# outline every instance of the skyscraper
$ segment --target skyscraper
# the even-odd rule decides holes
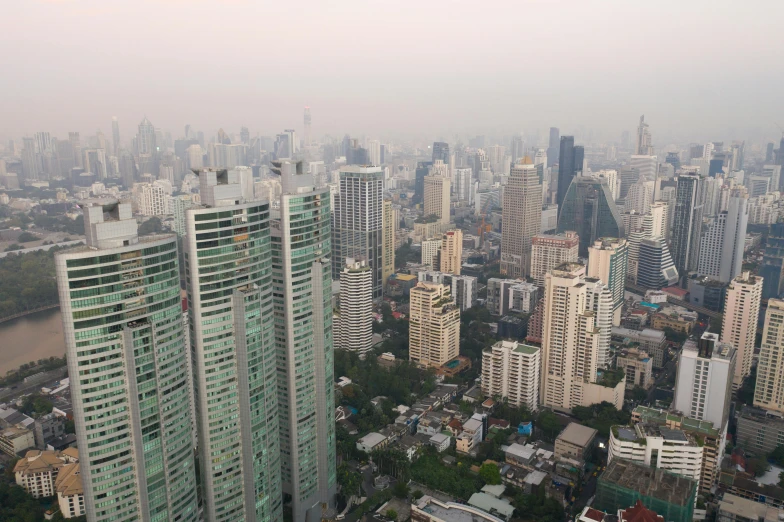
[[[574,136],[563,136],[560,138],[559,167],[556,202],[560,210],[570,185],[575,175],[575,161],[574,140]]]
[[[536,169],[531,160],[526,155],[522,164],[518,164],[512,167],[507,185],[504,191],[502,210],[501,273],[514,278],[527,277],[531,275],[531,262],[532,240],[540,231],[541,227],[542,203],[542,189]]]
[[[244,202],[238,173],[222,169],[204,169],[198,172],[202,206],[186,209],[186,266],[197,413],[202,487],[205,517],[211,521],[258,520],[282,520],[282,505],[277,391],[275,365],[276,351],[273,318],[269,202]]]
[[[482,355],[482,363],[481,386],[483,394],[487,397],[501,397],[514,407],[526,406],[529,411],[537,411],[539,403],[540,348],[515,341],[508,341],[502,340],[483,350]]]
[[[626,240],[622,238],[605,238],[596,239],[593,245],[589,247],[589,256],[587,270],[587,276],[597,278],[607,285],[613,296],[613,322],[614,326],[620,326],[628,264],[628,246]]]
[[[363,261],[348,259],[340,273],[340,289],[339,308],[336,314],[336,323],[334,327],[334,342],[335,348],[355,352],[362,358],[371,350],[373,343],[373,298],[372,273],[370,267]]]
[[[733,389],[739,389],[743,381],[751,372],[761,299],[763,282],[761,277],[744,272],[731,281],[726,291],[721,337],[721,341],[732,345],[737,350],[737,361],[733,381]]]
[[[132,216],[130,203],[123,202],[104,206],[84,207],[86,246],[58,253],[55,262],[71,386],[86,513],[90,521],[199,520],[189,388],[191,384],[182,316],[176,238],[173,234],[138,237],[136,220]]]
[[[451,181],[449,177],[445,177],[438,175],[428,174],[424,179],[424,214],[426,218],[432,215],[436,216],[441,223],[449,223],[451,219],[450,210],[450,193]],[[438,166],[437,162],[434,167]]]
[[[567,231],[576,231],[580,239],[579,256],[588,257],[588,247],[598,239],[604,237],[625,237],[622,219],[610,192],[606,179],[589,176],[582,176],[574,179],[559,211],[557,230],[560,234]]]
[[[321,521],[322,505],[333,506],[336,489],[336,464],[334,404],[334,372],[330,258],[331,252],[330,199],[329,188],[315,189],[312,177],[303,167],[302,162],[279,161],[272,163],[272,172],[281,176],[282,192],[279,207],[272,212],[272,284],[277,352],[278,390],[283,491],[292,496],[293,520],[308,522]]]
[[[83,167],[83,162],[79,132],[69,132],[69,139],[74,157],[74,162],[75,166],[79,167]]]
[[[547,167],[552,167],[559,156],[559,129],[551,126],[549,133],[549,142],[547,152]]]
[[[534,280],[537,286],[544,288],[545,274],[550,270],[565,263],[576,263],[578,259],[579,238],[575,232],[569,231],[561,235],[556,235],[540,234],[532,238],[532,247],[531,276]]]
[[[650,289],[659,289],[677,284],[678,280],[678,272],[674,265],[666,241],[660,236],[642,238],[637,245],[638,250],[635,262],[635,280],[638,285]]]
[[[442,142],[434,142],[432,152],[432,160],[434,164],[438,160],[444,161],[442,162],[448,165],[450,162],[450,151],[448,143]]]
[[[648,124],[644,122],[644,114],[640,119],[639,125],[637,130],[636,155],[653,155],[653,148],[651,142],[651,137]]]
[[[119,124],[116,116],[112,118],[112,125],[113,147],[113,155],[119,158],[120,144],[120,139]]]
[[[389,277],[395,272],[395,238],[398,225],[395,218],[395,210],[392,206],[392,202],[386,199],[383,203],[382,225],[383,229],[382,254],[382,286],[386,285]]]
[[[699,243],[701,235],[702,221],[702,203],[699,198],[700,192],[700,176],[691,174],[683,174],[677,178],[676,199],[673,229],[671,235],[673,251],[673,259],[676,268],[682,278],[686,276],[690,270],[696,269],[699,250]]]
[[[311,145],[311,112],[310,107],[306,106],[304,109],[304,143],[307,148]]]
[[[35,138],[23,137],[22,162],[22,167],[25,180],[38,180],[40,171],[36,155]]]
[[[151,122],[145,116],[138,126],[137,145],[137,151],[139,156],[151,156],[157,153],[156,144],[156,138],[155,129]]]
[[[744,191],[734,188],[728,200],[727,211],[722,211],[716,216],[711,217],[701,239],[697,270],[700,275],[705,275],[722,282],[729,282],[741,273],[748,218],[748,196]]]
[[[678,359],[676,383],[672,408],[694,419],[711,421],[719,430],[723,430],[728,421],[733,379],[737,362],[737,352],[732,345],[719,341],[718,335],[706,331],[699,341],[689,340],[684,344]]]
[[[457,229],[445,233],[442,238],[440,256],[440,271],[444,273],[448,273],[460,276],[462,264],[462,251],[463,235],[461,230]]]
[[[781,362],[784,356],[784,301],[777,299],[769,299],[766,312],[757,372],[757,376],[754,400],[754,405],[779,415],[784,414],[784,377],[781,372]]]
[[[332,216],[332,278],[338,280],[348,258],[365,261],[372,271],[373,277],[373,299],[382,298],[383,285],[383,170],[376,166],[360,166],[350,165],[340,168],[340,192],[335,195]]]
[[[784,223],[775,223],[770,226],[770,230],[767,242],[764,251],[762,265],[760,268],[760,274],[764,280],[763,285],[763,299],[768,299],[773,298],[778,299],[784,291]]]
[[[459,345],[460,311],[452,298],[450,289],[445,285],[419,282],[410,292],[409,359],[420,366],[429,367],[440,367],[459,355]]]
[[[429,170],[432,165],[432,162],[418,162],[415,172],[415,184],[413,201],[416,203],[423,203],[424,199],[424,191],[425,177],[429,174]]]

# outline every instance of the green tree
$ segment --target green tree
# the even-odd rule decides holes
[[[398,513],[393,509],[388,509],[385,514],[388,519],[395,521],[397,520]]]
[[[760,458],[754,458],[752,459],[747,459],[746,464],[746,471],[753,473],[757,477],[764,475],[767,471],[769,466],[767,460]]]
[[[397,497],[403,499],[407,498],[409,493],[409,488],[405,481],[399,480],[393,488],[393,494]]]
[[[163,225],[161,221],[158,217],[153,216],[141,224],[138,229],[138,234],[141,236],[159,233],[163,232]]]
[[[639,403],[646,400],[648,396],[648,391],[643,388],[639,386],[635,386],[631,392],[631,398],[635,403]]]
[[[501,479],[500,472],[496,464],[489,463],[482,464],[479,471],[479,475],[482,480],[485,484],[496,485],[501,484]]]
[[[414,499],[418,499],[422,497],[424,495],[422,491],[418,489],[412,493],[412,498]]]
[[[338,467],[337,474],[337,482],[341,489],[341,493],[347,498],[353,495],[361,496],[360,488],[362,481],[361,475],[357,472],[352,470],[345,462]]]

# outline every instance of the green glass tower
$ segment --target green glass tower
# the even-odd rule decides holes
[[[303,168],[302,162],[285,160],[273,163],[272,171],[281,176],[282,191],[279,208],[272,212],[272,257],[275,333],[277,345],[278,383],[283,490],[292,496],[293,520],[300,522],[320,521],[324,512],[334,506],[336,486],[336,461],[334,403],[334,377],[331,294],[331,222],[329,189],[314,189],[312,178]]]
[[[96,522],[134,521],[157,522],[199,520],[189,388],[191,384],[182,315],[176,236],[170,235],[139,237],[129,202],[84,208],[86,246],[59,253],[55,258],[56,272],[64,329],[87,519]]]
[[[202,206],[186,209],[186,248],[185,259],[201,476],[205,520],[212,522],[265,522],[282,520],[282,503],[276,369],[276,346],[274,341],[269,202],[244,202],[237,172],[224,169],[202,169],[198,172]]]

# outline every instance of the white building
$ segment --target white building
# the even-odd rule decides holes
[[[611,194],[614,201],[619,199],[620,191],[620,179],[617,170],[608,169],[604,169],[594,173],[594,175],[600,178],[604,178],[607,180],[609,189]]]
[[[781,362],[784,357],[784,301],[777,299],[769,299],[765,319],[757,373],[757,380],[754,399],[754,405],[780,416],[784,415],[784,377],[781,372]]]
[[[423,239],[421,243],[421,263],[431,268],[435,269],[439,267],[438,258],[441,250],[442,240],[441,238],[432,238],[430,239]]]
[[[165,185],[158,181],[151,183],[138,183],[133,185],[134,193],[137,199],[137,207],[140,214],[146,216],[158,216],[170,214],[168,202],[171,191],[167,194]]]
[[[71,447],[63,452],[57,451],[30,450],[22,458],[18,460],[13,470],[16,482],[21,487],[34,498],[52,497],[55,493],[55,482],[59,473],[67,464],[78,461],[78,451]]]
[[[528,314],[532,313],[535,306],[539,298],[539,287],[531,283],[521,282],[512,285],[509,289],[509,295],[508,299],[509,307],[509,311]]]
[[[742,265],[748,219],[748,196],[740,190],[733,190],[728,202],[728,209],[715,216],[710,217],[701,239],[698,266],[698,273],[726,283],[730,281],[740,274]]]
[[[737,350],[737,359],[732,388],[737,389],[741,386],[743,381],[751,372],[760,307],[762,296],[763,278],[753,275],[749,272],[744,272],[731,281],[726,291],[721,337],[721,342],[731,344]]]
[[[373,299],[372,272],[365,262],[348,259],[340,275],[340,306],[335,315],[336,319],[333,329],[335,333],[335,348],[356,352],[363,358],[372,349],[373,335]]]
[[[59,508],[64,518],[70,518],[85,515],[85,508],[84,489],[81,474],[81,465],[77,462],[68,464],[61,469],[56,480],[55,485]]]
[[[632,155],[630,163],[631,167],[637,170],[641,179],[653,181],[656,177],[657,171],[657,156],[651,155]]]
[[[736,349],[729,344],[720,342],[718,335],[706,332],[698,342],[691,340],[686,341],[679,356],[674,398],[672,404],[672,408],[691,418],[710,421],[720,430],[727,424],[737,355]]]
[[[579,238],[576,232],[567,231],[562,235],[554,235],[542,234],[535,236],[532,240],[532,250],[531,275],[538,287],[543,287],[546,273],[550,270],[565,263],[573,263],[578,261]]]
[[[499,341],[491,347],[484,350],[482,356],[482,365],[481,384],[483,395],[487,397],[500,397],[506,399],[510,405],[517,407],[525,405],[530,411],[534,411],[538,408],[539,400],[539,382],[540,348],[513,341]]]
[[[589,256],[587,270],[587,277],[597,278],[610,288],[613,299],[613,325],[620,326],[628,267],[628,248],[627,241],[622,238],[599,238],[588,249]],[[606,366],[607,360],[600,360],[601,367]]]

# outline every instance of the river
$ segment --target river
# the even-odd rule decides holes
[[[59,308],[55,308],[38,312],[8,321],[0,324],[0,375],[4,375],[10,370],[15,369],[25,363],[53,356],[62,357],[65,353],[65,344],[61,319],[61,314]]]

